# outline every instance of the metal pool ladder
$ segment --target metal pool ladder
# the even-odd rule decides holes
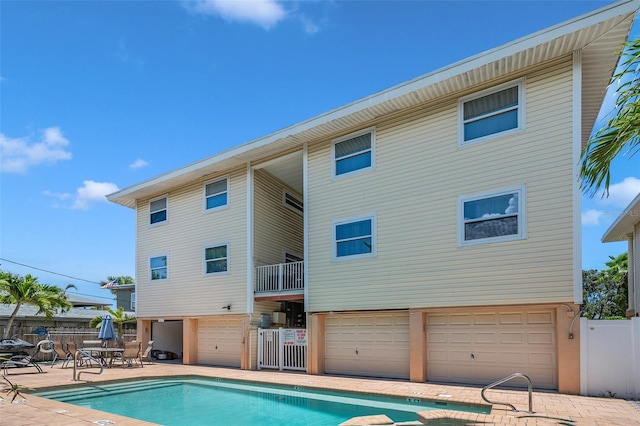
[[[505,405],[509,407],[514,411],[519,411],[513,405],[509,403],[499,402],[493,402],[486,398],[484,394],[486,390],[487,390],[516,378],[524,378],[528,383],[528,402],[529,408],[528,413],[535,413],[532,409],[532,394],[533,388],[531,379],[527,376],[521,373],[514,373],[484,387],[481,392],[481,396],[486,403]]]
[[[79,381],[80,374],[84,373],[93,374],[102,374],[104,368],[101,362],[92,356],[88,353],[82,350],[78,349],[74,354],[73,365],[73,381]],[[94,361],[100,366],[100,371],[98,372],[85,371],[81,371],[76,374],[77,367],[78,361],[78,355],[81,355]]]

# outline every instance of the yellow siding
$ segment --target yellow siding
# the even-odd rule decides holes
[[[575,214],[572,198],[572,64],[568,61],[525,77],[526,131],[461,148],[457,144],[457,99],[451,99],[396,120],[376,123],[376,170],[343,179],[331,180],[331,141],[318,142],[309,146],[309,183],[306,207],[309,211],[309,302],[311,311],[536,303],[573,300],[573,218]],[[526,186],[527,240],[462,247],[457,246],[457,197]],[[377,258],[334,262],[331,258],[332,221],[372,214],[377,216]]]
[[[149,205],[148,200],[139,200],[137,211],[137,259],[136,272],[138,299],[138,315],[142,317],[159,316],[189,316],[231,314],[245,313],[247,308],[246,252],[246,168],[239,168],[228,173],[229,181],[228,206],[219,211],[204,212],[204,185],[216,177],[210,176],[168,194],[168,222],[162,225],[153,227],[148,226]],[[206,245],[229,242],[229,273],[215,276],[204,276],[203,249]],[[164,281],[149,281],[149,257],[166,253],[168,257],[168,279]],[[232,311],[222,311],[221,306],[232,304]]]
[[[281,182],[264,170],[256,170],[254,174],[254,264],[258,266],[282,263],[285,250],[298,255],[303,256],[303,220],[302,215],[286,207],[283,203],[283,191],[285,187]],[[291,189],[285,188],[302,201],[302,195]]]

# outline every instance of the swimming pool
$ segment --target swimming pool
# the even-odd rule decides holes
[[[343,392],[336,392],[287,386],[267,385],[257,383],[199,377],[174,377],[157,379],[139,379],[128,381],[78,386],[35,392],[34,395],[164,425],[247,425],[278,426],[282,425],[319,426],[337,425],[353,417],[380,414],[384,414],[396,422],[405,422],[419,420],[416,412],[443,408],[470,412],[487,413],[486,407],[450,404],[445,402],[425,402],[415,398],[393,398]]]

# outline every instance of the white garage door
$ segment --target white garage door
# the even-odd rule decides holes
[[[233,367],[240,367],[241,361],[242,335],[241,320],[232,318],[228,319],[202,319],[198,321],[198,364]]]
[[[428,380],[472,384],[486,385],[514,373],[523,373],[531,378],[534,388],[557,389],[556,360],[555,316],[553,311],[539,310],[523,312],[502,310],[493,312],[428,314],[427,321]],[[515,379],[508,385],[519,386],[526,386],[525,380]]]
[[[331,374],[340,374],[364,376],[398,378],[409,379],[409,314],[371,314],[354,315],[331,315],[326,318],[325,329],[325,372]]]

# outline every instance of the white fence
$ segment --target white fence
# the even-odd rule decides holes
[[[580,370],[581,374],[581,395],[603,396],[638,399],[640,398],[640,317],[634,317],[630,321],[618,320],[589,320],[585,318],[580,318],[581,348]]]
[[[306,371],[307,349],[307,330],[298,328],[292,329],[278,328],[280,329],[266,329],[258,328],[258,369],[268,368],[281,370],[293,370]]]
[[[255,293],[291,291],[300,290],[304,290],[304,261],[285,263],[272,265],[260,266],[256,268],[255,287]]]

